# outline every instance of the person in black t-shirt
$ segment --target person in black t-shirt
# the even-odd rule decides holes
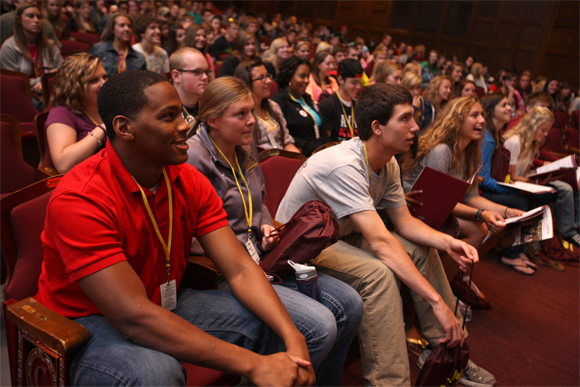
[[[321,130],[330,136],[333,141],[345,141],[358,135],[354,114],[355,100],[362,89],[361,82],[363,71],[361,64],[357,60],[351,59],[344,59],[339,64],[337,74],[339,90],[318,105],[322,119]]]

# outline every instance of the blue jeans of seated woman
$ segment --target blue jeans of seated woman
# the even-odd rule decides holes
[[[361,321],[364,307],[362,300],[357,292],[347,284],[328,275],[318,272],[318,283],[322,299],[321,303],[297,291],[297,285],[294,275],[282,277],[282,284],[273,286],[292,319],[301,333],[308,331],[309,327],[300,325],[300,321],[306,316],[312,316],[316,319],[328,319],[331,312],[333,317],[327,323],[335,325],[336,339],[328,355],[319,360],[311,354],[311,359],[316,371],[316,386],[338,386],[343,367],[349,347],[357,332]],[[220,281],[220,289],[225,290],[230,288],[225,281]]]
[[[336,339],[331,351],[319,366],[316,373],[317,377],[316,385],[321,386],[338,386],[343,367],[349,347],[357,332],[361,321],[364,307],[363,301],[357,291],[347,284],[324,273],[318,272],[318,282],[322,300],[322,304],[331,311],[335,318],[337,331],[336,335]],[[281,286],[294,290],[301,296],[307,297],[297,291],[297,284],[294,275],[283,277]],[[303,297],[300,297],[296,300],[298,308],[301,308]],[[284,299],[282,300],[291,316],[296,312],[288,308]]]
[[[101,316],[89,316],[74,320],[89,330],[92,337],[88,344],[74,356],[71,366],[71,384],[79,386],[122,386],[129,385],[152,386],[184,386],[186,381],[186,372],[177,359],[164,353],[137,345],[127,340]],[[177,308],[173,312],[215,337],[264,355],[284,351],[284,343],[272,330],[239,302],[230,291],[199,291],[187,289],[179,292]],[[305,303],[301,306],[305,312],[300,316],[295,316],[295,323],[305,337],[313,364],[320,364],[330,351],[334,343],[336,328],[332,314],[325,308],[308,309],[313,305]]]
[[[482,191],[482,196],[491,201],[512,208],[518,209],[522,211],[527,211],[531,209],[529,206],[528,199],[525,195],[507,194],[501,194],[488,191]],[[524,252],[524,244],[507,248],[502,251],[502,256],[508,259],[514,259],[519,257],[520,253]],[[505,214],[501,214],[502,216]]]

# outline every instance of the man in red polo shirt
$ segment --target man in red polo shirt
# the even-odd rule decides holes
[[[188,146],[186,142],[189,126],[181,117],[182,104],[175,88],[161,75],[147,71],[130,71],[112,77],[101,89],[98,96],[99,113],[106,125],[109,138],[106,148],[68,172],[50,198],[42,240],[45,254],[36,300],[86,327],[92,335],[91,341],[74,357],[71,369],[72,385],[184,385],[186,376],[179,360],[245,376],[257,385],[313,384],[314,376],[305,339],[297,329],[261,270],[248,255],[229,227],[221,201],[207,179],[186,163]],[[196,237],[230,284],[232,291],[177,291],[188,259],[191,237]]]

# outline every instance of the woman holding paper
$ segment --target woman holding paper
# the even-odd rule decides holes
[[[423,168],[427,166],[465,180],[474,179],[463,198],[463,203],[457,203],[444,227],[448,233],[465,241],[475,247],[479,248],[488,231],[497,235],[505,226],[503,219],[521,215],[523,211],[495,203],[479,195],[477,174],[481,166],[480,153],[480,146],[485,125],[484,110],[475,97],[461,97],[449,102],[435,121],[430,130],[420,137],[416,158],[406,160],[403,166],[405,181],[404,187],[407,192],[412,186]],[[534,271],[522,250],[505,252],[501,259],[503,263],[526,275],[532,275]]]
[[[254,124],[254,101],[251,91],[240,79],[232,77],[221,77],[209,83],[201,98],[199,113],[193,130],[199,129],[198,133],[187,141],[189,162],[207,177],[222,199],[230,227],[252,258],[258,262],[280,241],[272,223],[271,216],[264,202],[265,188],[264,178],[258,160],[258,153],[253,140]],[[281,286],[273,286],[293,320],[305,330],[317,331],[317,326],[310,326],[310,320],[317,320],[322,324],[334,326],[336,338],[329,354],[321,356],[312,355],[312,361],[319,385],[338,385],[343,365],[351,342],[356,334],[362,317],[363,303],[357,292],[348,285],[328,275],[317,273],[322,299],[320,303],[298,292],[294,275],[282,277]],[[224,284],[220,284],[220,288],[228,289]]]
[[[548,109],[541,106],[536,106],[527,114],[521,120],[516,126],[504,134],[504,147],[510,151],[509,171],[512,181],[535,182],[526,176],[530,171],[534,159],[539,153],[540,146],[548,135],[554,121],[554,114]],[[580,247],[580,235],[578,231],[578,216],[574,216],[578,209],[578,191],[574,192],[570,185],[550,175],[541,183],[552,186],[558,190],[558,197],[554,209],[556,224],[563,238],[577,247]]]

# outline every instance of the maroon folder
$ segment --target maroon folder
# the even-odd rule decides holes
[[[429,167],[424,167],[417,179],[411,190],[422,190],[422,193],[415,195],[412,197],[424,204],[421,206],[414,206],[414,210],[411,214],[435,229],[439,229],[470,186],[468,182],[448,174]]]

